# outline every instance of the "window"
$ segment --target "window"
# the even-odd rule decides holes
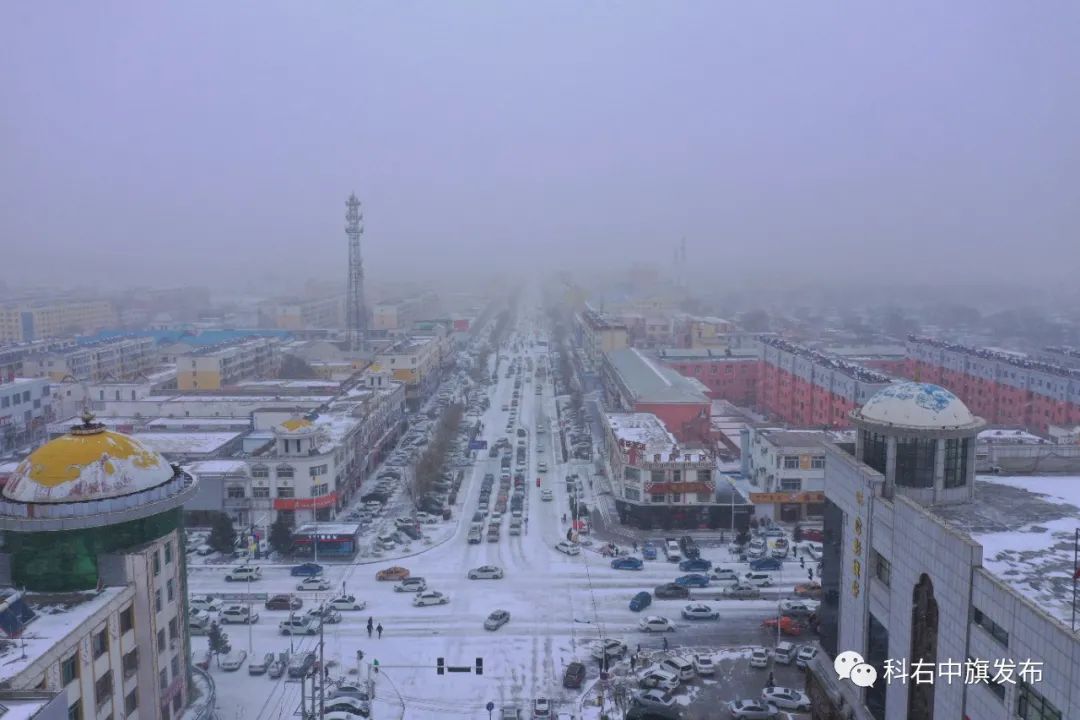
[[[157,633],[157,644],[159,653],[165,649],[166,645],[166,641],[165,628],[160,628]]]
[[[696,494],[696,503],[707,503],[711,501],[711,497],[710,493],[704,492],[700,492]]]
[[[152,556],[153,575],[157,577],[160,573],[161,567],[161,559],[159,554],[156,550]]]
[[[173,546],[171,541],[165,544],[164,549],[165,564],[171,564],[173,557]]]
[[[782,467],[785,469],[799,469],[799,460],[798,456],[783,456],[783,463]]]
[[[95,696],[96,704],[99,708],[111,699],[112,691],[112,682],[111,671],[107,671],[104,675],[95,682]]]
[[[290,478],[294,477],[294,469],[290,466],[284,465],[277,468],[277,477],[282,478]]]
[[[682,482],[682,470],[672,470],[672,483],[678,483]]]
[[[314,466],[310,467],[309,471],[311,477],[314,477],[326,474],[328,471],[328,464],[321,464],[323,465]]]
[[[917,488],[929,488],[934,486],[936,439],[911,439],[899,438],[896,444],[896,482],[898,486]]]
[[[293,498],[295,495],[294,488],[290,487],[277,487],[277,498]]]
[[[171,668],[173,677],[178,677],[180,674],[180,661],[178,655],[174,655],[171,659]]]
[[[666,479],[664,471],[652,470],[650,473],[650,479],[651,483],[664,483]]]
[[[666,499],[666,494],[659,494],[653,493],[650,498],[652,503],[664,503]]]
[[[948,488],[963,487],[967,481],[968,458],[970,439],[964,438],[962,439],[950,439],[945,441],[944,482],[944,487]]]
[[[155,598],[155,608],[157,612],[161,612],[163,607],[162,598],[162,593],[160,588],[155,590],[154,594]]]
[[[890,585],[891,569],[891,563],[876,551],[872,551],[872,557],[875,577],[887,587]]]
[[[824,469],[825,465],[825,456],[814,456],[811,461],[811,469]]]
[[[162,669],[159,673],[159,686],[162,691],[167,690],[168,686],[168,673],[167,669]]]
[[[270,488],[266,487],[252,487],[252,498],[270,498]]]
[[[265,466],[254,466],[251,470],[251,474],[253,478],[269,478],[269,469]]]
[[[674,503],[680,503],[682,497],[681,493],[672,493],[671,496],[671,502]]]
[[[174,713],[179,713],[183,707],[182,694],[178,692],[173,698],[172,702],[172,706]]]
[[[1009,636],[1007,631],[992,620],[976,607],[972,607],[972,622],[985,630],[997,641],[1004,646],[1008,648],[1009,640]]]
[[[1017,699],[1017,716],[1023,720],[1061,720],[1063,716],[1061,712],[1025,682],[1021,680],[1018,684]]]
[[[326,495],[329,491],[328,490],[328,483],[323,483],[318,485],[313,485],[311,492],[312,496],[315,497]]]
[[[226,488],[226,497],[230,499],[243,499],[246,495],[244,486],[230,486]]]
[[[78,652],[70,657],[62,661],[61,666],[61,675],[62,685],[65,686],[79,678]]]
[[[790,492],[801,491],[802,487],[802,480],[799,478],[781,478],[780,483],[780,490]]]
[[[120,629],[121,633],[125,633],[133,629],[134,623],[134,612],[133,605],[128,605],[120,614]]]
[[[641,497],[640,490],[636,488],[624,487],[624,497],[628,500],[636,501],[640,501]]]
[[[883,435],[866,431],[862,431],[863,445],[863,461],[868,465],[882,474],[886,474],[887,454],[887,438]]]
[[[698,470],[696,475],[697,481],[703,483],[707,483],[712,481],[712,474],[711,470],[705,469]]]
[[[81,710],[81,704],[78,700],[77,702],[70,706],[68,710],[68,720],[82,720],[83,716]]]
[[[106,653],[109,647],[108,640],[107,629],[103,629],[93,635],[92,642],[92,652],[95,659]]]
[[[173,578],[167,579],[166,588],[167,601],[170,603],[174,602],[175,598],[174,582]]]
[[[170,639],[176,639],[179,637],[178,622],[177,618],[173,618],[169,620],[168,628]]]
[[[136,648],[127,653],[123,657],[123,673],[125,678],[130,677],[136,673],[138,669],[138,649]]]
[[[136,686],[125,698],[125,715],[131,715],[138,709],[138,689]]]

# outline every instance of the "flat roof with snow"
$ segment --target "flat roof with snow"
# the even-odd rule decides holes
[[[238,432],[171,432],[143,433],[134,433],[133,437],[151,448],[164,455],[175,454],[209,454],[215,452],[243,434]]]
[[[606,413],[605,418],[615,437],[619,441],[643,444],[647,453],[659,453],[667,455],[675,450],[677,446],[677,441],[658,417],[650,413]]]
[[[707,405],[711,400],[699,389],[701,385],[698,381],[693,382],[672,369],[653,361],[635,348],[625,348],[604,353],[607,361],[635,402],[646,403],[698,404]]]
[[[196,475],[209,474],[246,474],[247,463],[240,460],[208,460],[194,462],[185,466],[188,470]]]

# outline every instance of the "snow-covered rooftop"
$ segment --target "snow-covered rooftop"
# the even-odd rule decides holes
[[[1071,611],[1074,542],[1075,530],[1080,527],[1080,476],[979,476],[975,502],[929,508],[953,526],[966,532],[983,547],[983,566],[992,574],[1059,620],[1068,624]]]
[[[1032,434],[1023,430],[1005,429],[988,429],[980,432],[977,437],[978,442],[997,444],[1039,444],[1046,443],[1047,440],[1037,435]]]
[[[174,454],[210,454],[239,437],[243,433],[233,432],[161,432],[157,433],[137,433],[132,436],[147,446],[165,455]]]
[[[658,453],[666,455],[677,450],[677,441],[657,416],[650,413],[606,413],[605,418],[616,439],[622,442],[644,444],[646,454],[653,454]]]
[[[206,474],[246,474],[247,463],[241,460],[207,460],[190,463],[186,467],[190,472],[197,475]]]
[[[182,418],[159,418],[147,423],[146,428],[151,429],[168,428],[215,427],[223,427],[234,428],[251,425],[250,418],[242,417],[227,418],[223,417],[184,417]]]
[[[605,353],[606,359],[623,384],[633,397],[635,402],[646,403],[695,403],[706,404],[710,401],[703,391],[703,384],[695,379],[688,378],[671,369],[652,360],[635,348],[625,348]]]

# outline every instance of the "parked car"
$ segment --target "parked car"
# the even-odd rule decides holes
[[[261,569],[257,566],[242,565],[231,570],[226,574],[225,579],[228,582],[240,581],[241,582],[256,581],[261,579]]]
[[[767,687],[762,690],[761,699],[764,703],[774,705],[777,709],[792,710],[799,712],[807,712],[811,709],[810,698],[804,693],[794,689],[782,687]]]
[[[769,653],[767,649],[760,647],[752,648],[751,656],[749,662],[750,668],[767,668],[769,661]]]
[[[538,698],[533,700],[533,709],[532,716],[535,720],[551,718],[551,709],[550,702],[544,698]]]
[[[772,585],[772,577],[769,573],[752,571],[745,574],[742,581],[746,584],[752,585],[758,587],[767,587]]]
[[[597,659],[603,658],[605,655],[609,658],[620,657],[627,652],[627,646],[625,642],[615,639],[607,639],[603,641],[598,641],[593,644],[591,650],[592,656]]]
[[[796,666],[802,669],[806,668],[816,655],[818,650],[815,646],[809,645],[804,645],[798,651],[795,662]]]
[[[718,619],[720,613],[705,603],[692,603],[685,606],[682,611],[682,616],[685,619],[698,620],[713,620]]]
[[[655,545],[648,541],[645,541],[641,547],[642,557],[647,560],[656,560],[657,556],[657,551]]]
[[[301,615],[299,616],[292,616],[279,622],[279,632],[283,635],[315,635],[319,629],[319,622],[317,618],[313,618],[307,615]]]
[[[468,574],[468,579],[502,579],[504,575],[503,570],[496,566],[486,565],[470,570]]]
[[[356,611],[365,609],[366,605],[366,601],[359,600],[352,595],[343,595],[330,600],[326,605],[337,610],[346,611]]]
[[[673,691],[679,687],[680,681],[677,675],[668,670],[657,667],[648,672],[638,680],[638,684],[640,688],[647,689],[659,689],[667,691]]]
[[[572,689],[576,689],[582,686],[586,673],[586,669],[583,663],[579,662],[571,662],[564,671],[563,686]]]
[[[693,662],[697,675],[704,676],[715,674],[716,664],[714,657],[707,654],[697,654],[693,656]]]
[[[247,657],[247,651],[240,649],[234,649],[220,659],[220,668],[227,671],[235,671],[242,667]]]
[[[288,677],[293,679],[306,677],[316,665],[317,658],[315,652],[302,652],[293,655],[289,660],[287,668]]]
[[[673,696],[668,692],[657,689],[653,689],[637,693],[634,697],[634,703],[648,709],[655,708],[668,709],[674,706],[676,702]]]
[[[491,631],[497,630],[509,621],[510,617],[510,613],[505,610],[495,610],[487,617],[484,623],[484,629]]]
[[[283,594],[272,595],[264,604],[266,610],[286,610],[291,611],[300,609],[303,604],[302,599],[291,595]]]
[[[321,576],[307,577],[297,585],[297,591],[323,591],[331,588],[331,584],[328,580]]]
[[[653,593],[657,599],[684,599],[689,598],[690,594],[689,588],[675,583],[669,583],[655,587]]]
[[[450,601],[449,596],[437,591],[425,591],[417,594],[414,598],[412,604],[417,607],[446,604]]]
[[[644,564],[642,560],[635,557],[630,556],[626,557],[619,557],[612,560],[610,564],[611,568],[622,570],[642,570]]]
[[[259,616],[257,612],[253,610],[249,613],[247,605],[242,605],[235,604],[224,607],[219,615],[219,621],[224,624],[247,624],[257,622]]]
[[[763,558],[751,561],[750,564],[750,570],[761,572],[770,571],[777,571],[781,570],[783,566],[783,562],[778,559],[769,557],[771,558]]]
[[[700,574],[689,574],[677,578],[674,582],[679,585],[686,587],[704,588],[708,586],[709,580],[708,576]]]
[[[638,621],[639,629],[643,632],[672,632],[676,629],[674,624],[665,617],[657,616],[647,616]]]
[[[553,501],[553,494],[552,490],[544,488],[541,492],[541,500],[545,502]]]
[[[323,567],[317,563],[305,563],[293,567],[290,572],[292,576],[296,577],[300,576],[309,577],[320,575],[323,573]]]
[[[629,609],[635,612],[639,612],[644,609],[650,606],[652,602],[652,595],[646,591],[636,593],[629,603]]]
[[[267,673],[268,677],[275,680],[281,678],[285,671],[288,664],[280,658],[277,658],[272,661],[268,667]]]
[[[711,570],[712,566],[712,562],[708,560],[699,557],[681,561],[679,564],[680,571],[687,572],[707,572]]]
[[[817,599],[821,597],[822,593],[822,589],[820,583],[814,582],[807,582],[795,585],[794,591],[797,596]]]
[[[248,669],[249,675],[260,675],[264,674],[268,671],[269,667],[274,661],[274,655],[271,653],[267,653],[260,659],[254,657],[248,665]]]
[[[736,583],[723,589],[723,596],[733,599],[758,599],[761,595],[760,589],[757,587],[740,583]]]
[[[796,650],[792,643],[785,641],[777,642],[773,655],[776,664],[790,665],[794,660],[796,656]]]
[[[686,711],[678,705],[667,708],[652,707],[648,708],[640,705],[633,705],[627,710],[623,720],[681,720],[686,717]]]
[[[561,541],[556,544],[555,549],[568,555],[575,556],[580,554],[580,547],[576,544],[566,541]]]
[[[728,703],[728,708],[732,718],[739,720],[771,720],[779,716],[779,711],[777,707],[756,699],[744,699],[742,700],[735,700]]]
[[[197,595],[190,598],[188,603],[189,609],[193,611],[197,610],[205,612],[215,612],[220,611],[222,604],[221,600],[208,596],[201,596]]]
[[[377,572],[375,577],[376,581],[399,581],[409,577],[410,571],[404,567],[396,566],[383,569]]]

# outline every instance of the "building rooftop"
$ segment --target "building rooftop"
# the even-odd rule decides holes
[[[1005,363],[1019,368],[1038,371],[1067,378],[1080,379],[1080,369],[1075,369],[1040,360],[1033,359],[1022,354],[986,348],[977,348],[956,343],[952,343],[925,336],[909,335],[908,340],[914,343],[926,345],[979,358]]]
[[[983,422],[974,416],[963,402],[951,392],[940,386],[929,383],[901,382],[889,385],[879,390],[860,408],[853,412],[853,416],[869,422],[904,428],[933,429],[974,428]]]
[[[976,498],[973,502],[927,508],[953,527],[966,532],[983,547],[983,566],[993,575],[1049,614],[1067,625],[1070,621],[1073,586],[1075,532],[1080,526],[1080,476],[980,476],[976,486]]]
[[[205,461],[198,461],[185,465],[186,469],[197,475],[210,474],[246,474],[247,466],[246,462],[239,460],[209,460]]]
[[[650,359],[634,347],[606,352],[605,356],[613,369],[636,402],[647,403],[668,403],[709,404],[710,400],[699,388],[700,384],[691,381],[672,369],[659,364]]]
[[[659,359],[669,361],[681,361],[694,360],[707,361],[711,360],[720,361],[738,361],[755,360],[759,358],[761,353],[757,348],[743,347],[745,348],[663,348],[656,351]]]
[[[893,378],[880,372],[866,368],[855,363],[775,337],[760,337],[760,341],[764,344],[811,360],[815,365],[831,369],[863,382],[877,384],[883,384],[893,382]]]
[[[675,438],[658,417],[650,413],[606,413],[605,418],[615,437],[619,442],[636,443],[644,445],[646,454],[653,454],[660,453],[666,456],[677,450],[678,444]]]
[[[302,525],[294,530],[294,535],[328,534],[343,535],[354,535],[359,534],[361,528],[360,524],[352,523],[323,523],[309,523]]]
[[[994,444],[1044,444],[1049,442],[1047,439],[1020,429],[999,429],[988,429],[978,432],[977,441],[981,443]]]
[[[808,449],[819,448],[824,442],[835,442],[837,439],[833,434],[821,431],[807,430],[803,431],[797,430],[765,430],[760,432],[760,438],[776,447]]]
[[[215,432],[176,432],[136,433],[131,436],[151,449],[163,454],[210,454],[215,452],[240,436],[241,432]]]

